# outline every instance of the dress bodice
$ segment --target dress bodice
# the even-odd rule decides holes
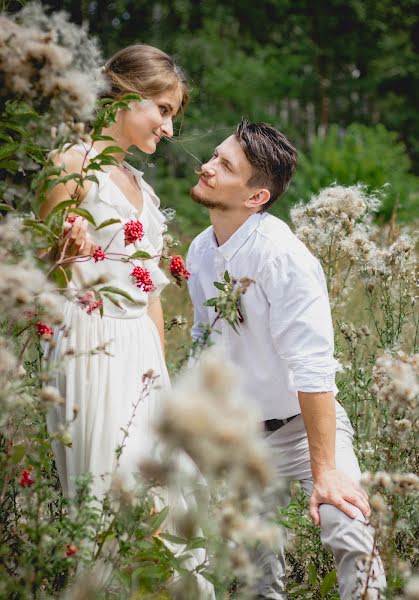
[[[163,244],[163,234],[166,230],[165,218],[159,209],[160,202],[152,187],[143,180],[143,173],[127,163],[124,163],[133,173],[143,194],[143,207],[141,212],[137,210],[110,176],[110,171],[93,171],[99,182],[93,182],[79,207],[88,210],[94,218],[97,227],[106,220],[115,219],[120,220],[99,230],[88,222],[88,233],[91,238],[106,254],[105,260],[96,262],[92,259],[73,263],[71,287],[84,292],[88,290],[97,290],[104,286],[116,288],[128,294],[135,302],[112,292],[111,296],[118,302],[119,306],[115,305],[110,299],[102,295],[104,315],[117,318],[138,318],[146,312],[149,297],[159,295],[161,291],[169,282],[159,265]],[[155,288],[152,292],[146,292],[136,286],[130,275],[136,265],[148,271]],[[130,221],[141,221],[144,236],[141,240],[125,245],[124,225]],[[128,262],[120,259],[133,255],[138,249],[151,255],[150,259],[135,259]],[[82,146],[72,146],[75,150],[85,154],[87,150]],[[97,155],[96,150],[91,149],[88,154],[88,158]]]

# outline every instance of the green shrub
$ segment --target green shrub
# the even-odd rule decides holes
[[[308,153],[299,153],[299,164],[295,177],[283,199],[273,206],[273,212],[282,218],[288,219],[289,208],[299,200],[307,201],[314,194],[335,182],[342,185],[352,185],[362,182],[371,191],[383,189],[383,200],[379,215],[386,221],[390,219],[395,203],[399,203],[398,216],[401,221],[409,221],[413,216],[419,193],[419,178],[410,173],[410,161],[404,144],[400,142],[397,133],[389,131],[381,124],[371,127],[354,123],[344,130],[335,125],[331,126],[325,137],[316,137]]]

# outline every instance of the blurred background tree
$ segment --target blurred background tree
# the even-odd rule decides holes
[[[51,10],[67,10],[74,22],[83,24],[100,39],[105,58],[129,43],[140,42],[153,44],[174,55],[187,72],[192,85],[192,102],[178,126],[180,137],[161,145],[152,165],[143,157],[141,166],[162,197],[162,203],[177,208],[180,226],[192,234],[208,221],[206,213],[189,201],[188,189],[195,179],[192,169],[211,154],[213,146],[229,134],[242,115],[254,120],[265,120],[284,131],[297,146],[301,154],[300,169],[288,192],[273,210],[287,220],[289,207],[297,199],[308,199],[312,193],[333,182],[351,184],[361,181],[373,190],[388,182],[381,218],[388,221],[397,200],[401,220],[410,220],[417,205],[419,164],[419,62],[417,53],[419,42],[419,20],[416,0],[391,1],[357,0],[266,0],[255,2],[172,0],[117,0],[107,3],[96,0],[47,0]]]

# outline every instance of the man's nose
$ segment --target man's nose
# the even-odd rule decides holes
[[[206,174],[206,175],[211,176],[215,175],[215,171],[212,165],[211,164],[212,161],[211,160],[206,163],[204,163],[201,167],[201,171]]]

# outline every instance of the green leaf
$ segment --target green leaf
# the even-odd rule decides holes
[[[105,293],[103,293],[104,298],[105,297],[116,306],[121,309],[124,310],[125,310],[118,300],[109,294]]]
[[[224,280],[229,283],[231,282],[231,279],[229,274],[228,271],[225,271],[224,276]]]
[[[217,298],[214,298],[206,300],[203,304],[205,306],[215,307],[217,303]]]
[[[166,533],[159,533],[160,537],[170,542],[177,544],[186,545],[188,541],[184,538],[172,534]]]
[[[72,209],[72,213],[76,214],[83,217],[95,227],[96,227],[96,223],[93,217],[89,211],[85,209],[79,208],[74,208],[76,209]]]
[[[58,289],[65,289],[68,285],[71,280],[72,272],[70,268],[65,268],[60,266],[52,272],[51,277],[56,285]]]
[[[317,570],[315,564],[311,561],[308,566],[308,578],[310,585],[314,587],[316,585],[317,579]]]
[[[88,180],[93,182],[97,184],[99,184],[99,181],[96,175],[92,174],[85,176],[84,179],[85,181]],[[87,169],[88,171],[88,168]]]
[[[91,136],[93,141],[115,141],[113,137],[105,135],[95,134]]]
[[[100,230],[101,229],[109,226],[116,223],[120,223],[121,221],[120,219],[110,218],[112,219],[108,219],[99,224],[96,228],[96,230]]]
[[[52,230],[44,224],[30,219],[25,219],[23,222],[24,225],[32,230],[47,236],[47,237],[53,241],[57,240],[58,235],[57,237]]]
[[[13,160],[2,160],[4,161],[0,161],[0,169],[2,169],[15,172],[19,171],[21,167],[19,163],[17,161]]]
[[[19,148],[20,144],[16,142],[10,142],[12,143],[7,143],[0,146],[0,160],[2,160],[9,157],[10,156],[14,155],[17,149]]]
[[[12,449],[11,456],[12,463],[16,465],[21,462],[26,453],[26,446],[23,444],[16,444],[18,445],[14,445]]]
[[[4,203],[0,203],[0,210],[7,211],[15,211],[15,208],[12,207]]]
[[[218,282],[214,282],[214,286],[218,289],[222,291],[225,291],[225,284]]]
[[[203,548],[207,548],[208,543],[206,539],[203,537],[194,537],[189,540],[187,544],[187,549],[191,550],[194,549]]]
[[[154,515],[150,521],[150,527],[153,532],[157,530],[163,523],[167,517],[169,512],[169,507],[165,507],[163,510],[158,513]]]
[[[65,200],[56,205],[50,212],[49,215],[50,216],[59,212],[63,211],[67,208],[71,206],[73,206],[76,208],[80,201],[79,201],[72,199],[68,199],[70,200]]]
[[[336,571],[332,571],[328,573],[327,573],[322,582],[320,591],[321,595],[322,598],[326,597],[328,593],[329,593],[336,583],[337,580]]]
[[[136,303],[136,299],[135,301],[127,292],[116,287],[110,286],[106,286],[101,288],[97,291],[100,293],[106,292],[114,294],[119,295],[134,303]]]
[[[103,151],[98,155],[94,158],[97,160],[97,158],[102,156],[103,155],[114,154],[125,153],[125,151],[121,148],[117,146],[106,146]]]
[[[131,259],[150,259],[151,257],[152,256],[148,253],[144,251],[139,250],[130,256]]]

